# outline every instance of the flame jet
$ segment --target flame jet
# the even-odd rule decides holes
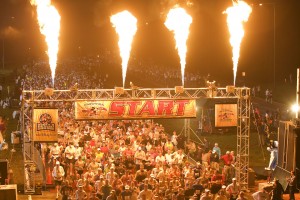
[[[240,48],[241,42],[244,36],[244,34],[243,23],[248,21],[248,19],[252,11],[252,9],[248,4],[243,1],[236,0],[238,1],[233,1],[233,6],[226,9],[223,13],[227,14],[227,25],[229,30],[230,36],[230,43],[232,47],[232,52],[233,56],[232,59],[233,63],[234,79],[234,86],[236,81],[236,76],[238,64],[238,62],[240,54]]]
[[[52,80],[53,87],[54,87],[54,83],[56,67],[57,63],[57,56],[59,48],[59,44],[60,24],[60,16],[58,12],[55,7],[51,5],[51,1],[49,0],[31,0],[31,5],[36,6],[38,22],[40,27],[40,32],[45,36],[45,40],[47,44],[48,50],[47,49],[47,54],[49,58],[49,65],[51,70]]]
[[[171,31],[174,33],[174,38],[176,42],[176,47],[178,51],[178,54],[180,58],[181,69],[182,81],[183,86],[184,84],[184,77],[186,62],[187,45],[186,45],[189,34],[189,29],[192,22],[192,18],[185,10],[185,9],[178,7],[179,8],[174,8],[170,10],[167,16],[167,18],[165,22],[165,26]]]
[[[112,16],[111,16],[110,20],[114,27],[119,37],[118,46],[119,46],[120,54],[122,61],[122,69],[123,87],[124,87],[126,75],[127,71],[128,63],[130,56],[132,42],[137,30],[137,20],[131,13],[126,10],[124,11],[116,14]]]

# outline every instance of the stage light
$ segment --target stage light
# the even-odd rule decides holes
[[[180,94],[184,92],[184,90],[183,86],[175,86],[175,92],[176,94]]]
[[[44,93],[46,96],[51,96],[55,93],[54,92],[53,88],[45,88]]]
[[[299,105],[295,104],[291,106],[293,107],[291,108],[294,113],[300,112],[299,111]]]
[[[226,93],[234,93],[235,89],[235,86],[226,86]]]
[[[206,84],[207,82],[208,89],[207,93],[207,97],[212,98],[215,96],[216,96],[217,92],[216,89],[217,91],[217,87],[215,85],[216,81],[211,81],[213,82],[207,81]]]
[[[133,82],[130,82],[130,86],[132,90],[137,90],[141,88],[133,84]]]
[[[124,94],[124,88],[122,87],[115,87],[115,92],[114,90],[115,94],[120,94],[118,95]]]

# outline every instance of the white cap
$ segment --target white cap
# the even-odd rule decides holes
[[[56,161],[56,165],[60,165],[60,162],[58,161]]]
[[[232,178],[232,181],[236,181],[236,178]]]
[[[129,189],[130,188],[129,185],[125,185],[125,189]]]

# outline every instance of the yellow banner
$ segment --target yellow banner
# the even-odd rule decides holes
[[[195,100],[189,100],[183,99],[177,100],[167,99],[165,100],[138,100],[116,101],[107,100],[101,101],[79,101],[75,102],[75,119],[81,120],[90,119],[130,119],[153,118],[187,118],[196,117],[196,105]]]
[[[33,140],[36,141],[57,141],[57,137],[58,117],[58,109],[34,109],[33,114]]]
[[[216,104],[215,107],[215,127],[228,127],[237,126],[237,104]]]

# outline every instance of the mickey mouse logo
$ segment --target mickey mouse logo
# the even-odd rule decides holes
[[[44,113],[40,115],[39,119],[39,123],[37,123],[37,130],[39,131],[44,130],[48,130],[55,131],[55,124],[53,123],[51,115],[47,113]]]

